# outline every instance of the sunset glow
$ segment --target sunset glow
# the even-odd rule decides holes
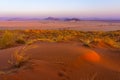
[[[120,7],[120,1],[118,0],[0,0],[0,17],[7,16],[25,16],[30,17],[28,16],[33,17],[45,17],[49,16],[60,17],[72,17],[89,18],[91,17],[96,18],[120,18],[120,9],[119,11]]]

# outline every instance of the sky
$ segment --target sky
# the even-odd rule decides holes
[[[49,16],[56,17],[71,17],[88,18],[116,18],[120,18],[120,0],[0,0],[0,17],[11,16],[18,17],[16,16],[29,17],[45,17]]]

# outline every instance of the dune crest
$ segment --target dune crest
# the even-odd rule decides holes
[[[95,52],[94,51],[90,51],[90,52],[82,54],[81,58],[84,60],[91,62],[95,62],[93,63],[98,62],[100,61],[100,55],[99,55]]]

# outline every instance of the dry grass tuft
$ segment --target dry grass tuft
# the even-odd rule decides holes
[[[5,31],[4,35],[3,33],[1,40],[0,38],[0,48],[4,48],[9,47],[15,44],[15,38],[16,38],[14,33],[13,33],[9,31]]]
[[[12,65],[13,67],[18,68],[20,67],[30,59],[29,56],[24,52],[29,49],[25,46],[25,47],[22,48],[22,49],[15,51],[15,52],[12,56],[12,60],[8,60],[8,63]]]
[[[0,48],[6,48],[14,46],[17,44],[25,44],[25,43],[29,44],[29,45],[38,41],[45,42],[71,42],[69,41],[79,42],[83,44],[84,46],[88,47],[92,47],[91,45],[100,44],[98,43],[102,44],[101,43],[105,45],[107,45],[111,47],[118,48],[120,48],[120,33],[119,29],[118,31],[110,31],[106,32],[98,31],[88,31],[84,32],[84,31],[66,30],[16,30],[18,31],[13,30],[11,31],[5,31],[4,34],[2,30],[1,33],[3,33],[1,37],[0,35]]]
[[[8,31],[6,30],[2,35],[0,39],[0,48],[4,49],[2,48],[8,48],[12,46],[14,46],[18,44],[25,44],[25,42],[24,35],[22,34],[20,34],[14,31]]]

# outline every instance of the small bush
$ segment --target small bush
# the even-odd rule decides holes
[[[112,39],[108,37],[106,39],[105,37],[103,41],[107,44],[112,47],[119,48],[119,46],[117,42],[116,42]]]
[[[3,33],[1,40],[0,38],[0,48],[6,48],[11,46],[15,44],[15,38],[16,40],[15,34],[9,31],[5,31],[4,35]]]
[[[22,66],[23,64],[29,60],[29,56],[27,56],[25,52],[27,49],[28,48],[24,47],[20,50],[15,51],[15,52],[12,56],[12,60],[8,60],[8,63],[12,65],[13,67],[18,68]]]
[[[23,39],[19,39],[15,41],[19,44],[25,44],[25,40]]]
[[[8,63],[12,65],[13,68],[19,68],[25,65],[25,63],[27,63],[30,59],[30,58],[26,53],[26,51],[34,48],[39,47],[35,45],[25,45],[24,47],[15,51],[15,53],[13,53],[11,58],[12,59],[8,60]]]
[[[16,43],[21,44],[25,44],[26,42],[24,38],[25,35],[19,34],[15,35],[17,36],[16,39]]]
[[[20,34],[17,34],[19,33],[12,31],[14,32],[10,31],[5,31],[1,37],[0,42],[0,48],[6,48],[14,46],[17,44],[25,44],[25,42],[24,35]]]
[[[84,46],[88,47],[92,46],[89,44],[92,42],[89,40],[84,40],[83,43]]]

